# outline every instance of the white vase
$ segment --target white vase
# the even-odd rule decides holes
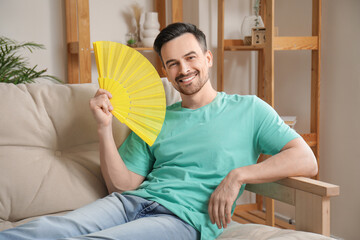
[[[146,38],[153,37],[158,35],[160,31],[156,29],[145,29],[147,30],[143,30],[142,35],[145,39]]]
[[[143,26],[142,37],[143,37],[142,40],[144,47],[152,47],[155,39],[159,32],[160,26],[160,24],[158,20],[158,13],[156,12],[149,12],[145,13],[145,18]]]
[[[160,24],[158,20],[158,13],[156,12],[146,12],[145,14],[144,29],[155,29],[159,30],[160,26]]]

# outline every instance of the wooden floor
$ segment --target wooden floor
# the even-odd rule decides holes
[[[265,212],[258,210],[238,210],[236,209],[233,215],[232,220],[243,224],[254,223],[261,224],[265,225]],[[275,227],[277,227],[283,229],[291,229],[295,230],[295,225],[289,223],[280,219],[276,218],[275,219]]]

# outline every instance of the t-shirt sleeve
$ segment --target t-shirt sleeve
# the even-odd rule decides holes
[[[258,148],[259,152],[264,154],[273,155],[278,153],[287,143],[296,138],[301,136],[297,133],[287,125],[284,122],[274,109],[264,101],[258,98],[256,98],[255,104],[254,121],[256,133],[256,144]]]
[[[139,137],[132,131],[130,134],[118,150],[119,153],[125,164],[129,170],[145,177],[146,177],[153,167],[154,158],[150,150],[148,145]]]

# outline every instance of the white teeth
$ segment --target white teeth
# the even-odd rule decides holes
[[[185,83],[190,81],[195,78],[195,75],[191,77],[190,78],[181,80],[181,82],[185,82]]]

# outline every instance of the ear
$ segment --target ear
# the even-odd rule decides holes
[[[209,50],[207,50],[205,54],[206,59],[208,64],[208,67],[212,67],[213,65],[213,56],[211,51]]]

